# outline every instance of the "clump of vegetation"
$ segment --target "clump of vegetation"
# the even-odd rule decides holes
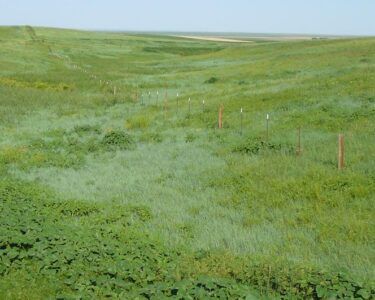
[[[254,138],[248,138],[245,142],[235,146],[233,149],[234,152],[238,152],[240,153],[257,155],[265,151],[276,152],[282,153],[285,154],[291,154],[295,153],[295,150],[293,146],[287,143],[277,143],[270,141],[265,141],[261,138],[258,137]]]
[[[135,145],[134,138],[129,134],[123,131],[117,130],[111,130],[105,134],[102,140],[102,145],[103,145],[108,148],[106,149],[115,150],[119,149],[122,150],[126,150],[133,149]]]
[[[79,126],[75,126],[74,128],[74,132],[78,134],[79,136],[83,136],[89,134],[100,134],[101,132],[101,130],[99,126],[97,125],[81,125]]]
[[[203,83],[208,84],[214,84],[218,82],[220,80],[216,77],[211,77]]]
[[[197,138],[196,135],[195,135],[192,133],[188,133],[185,138],[185,142],[187,143],[191,143],[192,142]]]

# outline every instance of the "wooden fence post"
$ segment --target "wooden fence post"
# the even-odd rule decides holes
[[[223,107],[221,104],[219,109],[218,124],[218,128],[221,129],[222,129],[223,125],[222,119],[223,115]]]
[[[338,141],[338,169],[341,170],[345,167],[344,152],[344,136],[343,134],[339,134]]]

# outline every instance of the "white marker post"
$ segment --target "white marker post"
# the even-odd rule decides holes
[[[268,113],[267,112],[266,119],[266,139],[267,143],[269,139],[269,121],[270,117]]]
[[[151,102],[151,92],[149,90],[149,106]]]
[[[202,111],[204,114],[205,110],[205,100],[203,100],[202,103]]]
[[[191,98],[189,96],[188,104],[189,112],[189,116],[190,118],[191,110]]]

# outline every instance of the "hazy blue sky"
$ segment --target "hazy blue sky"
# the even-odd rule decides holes
[[[193,31],[246,32],[277,33],[307,33],[375,35],[375,0],[184,0],[62,0],[0,0],[0,25],[34,25],[73,28],[96,29],[175,31]]]

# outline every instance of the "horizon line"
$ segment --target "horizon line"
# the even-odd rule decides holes
[[[317,33],[277,32],[261,32],[239,31],[212,31],[196,30],[192,31],[184,30],[176,30],[178,31],[170,30],[149,30],[127,29],[119,29],[111,28],[113,29],[95,28],[88,28],[66,27],[61,27],[38,25],[22,24],[4,25],[0,24],[0,27],[19,27],[28,26],[38,28],[52,29],[69,30],[83,31],[98,32],[110,32],[117,33],[115,32],[134,33],[161,33],[168,34],[173,33],[208,34],[236,34],[271,35],[278,36],[282,35],[297,36],[309,36],[341,37],[375,37],[375,35],[353,34],[339,34]]]

